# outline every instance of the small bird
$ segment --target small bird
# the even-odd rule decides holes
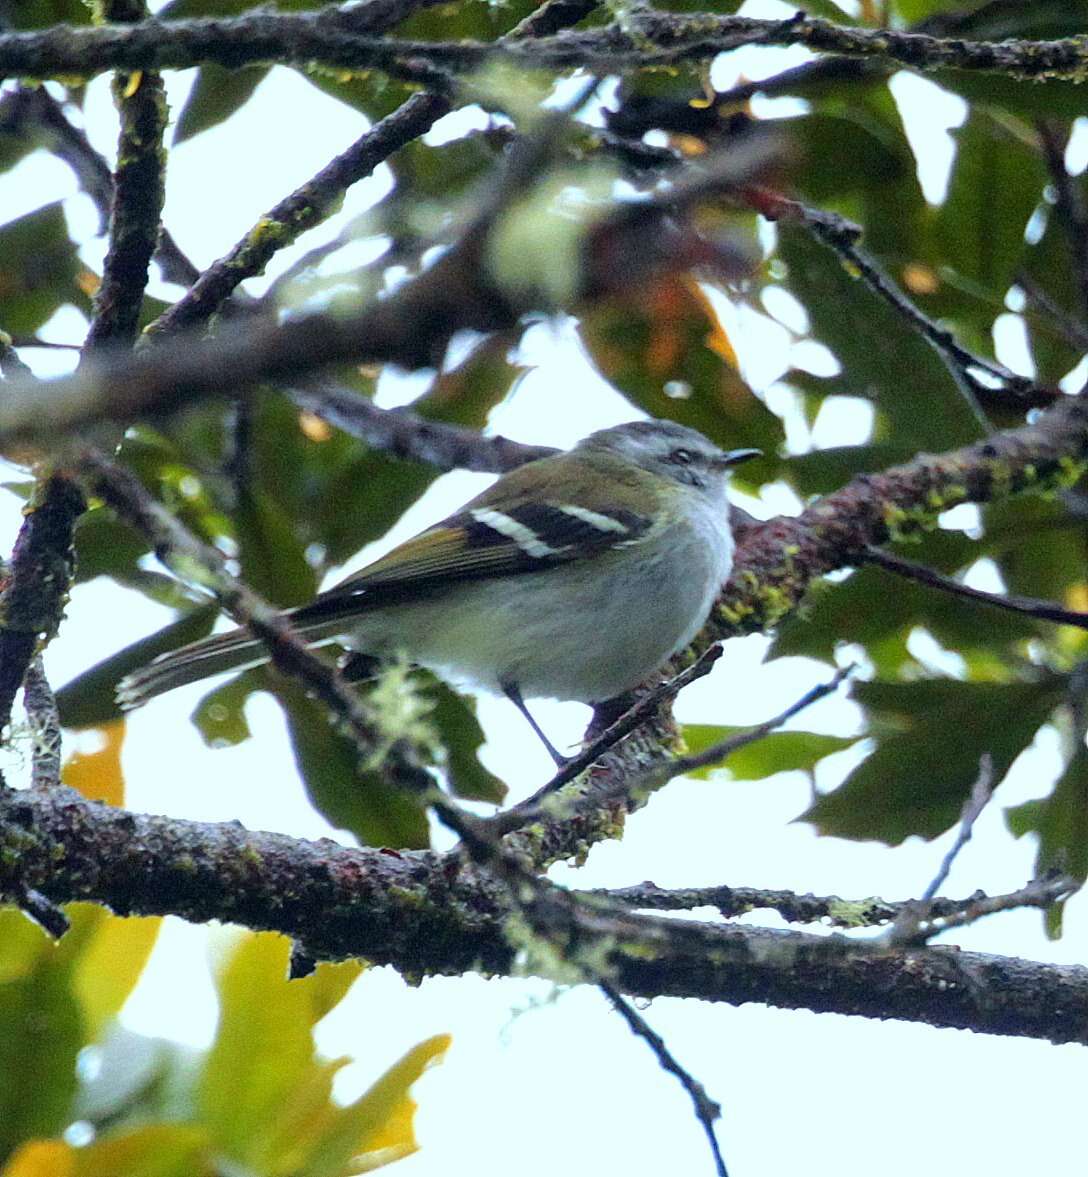
[[[520,710],[558,764],[565,763],[526,708],[525,696],[598,703],[636,687],[695,636],[732,567],[734,545],[726,493],[731,467],[761,454],[753,448],[723,452],[699,432],[673,422],[653,420],[625,424],[590,434],[570,451],[532,461],[509,472],[458,511],[286,616],[301,636],[314,645],[337,641],[378,659],[398,656],[506,695]],[[117,699],[129,709],[169,690],[223,672],[247,668],[269,660],[264,645],[242,627],[166,653],[121,681]]]

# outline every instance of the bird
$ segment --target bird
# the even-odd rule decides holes
[[[567,451],[534,460],[511,470],[460,509],[285,616],[301,637],[313,646],[337,641],[371,659],[402,657],[455,679],[507,695],[560,766],[565,762],[525,705],[526,696],[597,704],[624,694],[645,680],[695,637],[732,568],[734,545],[727,494],[731,468],[762,453],[751,447],[724,451],[695,429],[666,420],[640,420],[593,432]],[[166,652],[122,680],[116,695],[128,710],[177,687],[268,661],[267,649],[243,627]]]

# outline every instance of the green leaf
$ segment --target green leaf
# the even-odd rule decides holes
[[[218,1149],[233,1160],[261,1172],[265,1137],[282,1116],[295,1090],[313,1066],[312,997],[306,986],[286,981],[290,947],[287,938],[271,933],[245,935],[218,977],[220,1016],[217,1032],[197,1088],[201,1120],[210,1129]]]
[[[670,277],[600,303],[584,314],[578,331],[596,368],[633,403],[653,417],[673,420],[697,429],[727,448],[752,446],[764,450],[764,457],[745,465],[737,480],[752,486],[774,476],[781,464],[777,453],[784,439],[782,422],[757,398],[740,373],[735,353],[710,304],[694,279]]]
[[[1007,123],[975,109],[956,133],[957,154],[946,199],[937,216],[935,230],[942,261],[970,283],[991,295],[999,306],[1024,255],[1024,231],[1039,201],[1048,177],[1034,142],[1026,142],[1027,132],[1015,133]],[[987,310],[986,323],[992,322],[994,310]]]
[[[245,716],[245,705],[253,691],[268,688],[268,675],[264,667],[258,667],[235,676],[203,697],[190,718],[199,731],[206,745],[211,748],[234,746],[251,737],[251,732]]]
[[[247,102],[269,71],[265,67],[253,67],[229,70],[214,64],[206,64],[199,69],[194,84],[187,97],[176,124],[173,140],[175,146],[196,135],[229,119]]]
[[[66,909],[74,925],[67,935],[80,934],[80,925],[86,925],[88,931],[87,942],[72,969],[72,986],[83,1016],[84,1033],[88,1040],[97,1040],[106,1026],[118,1013],[139,979],[157,939],[162,920],[157,917],[117,917],[102,908],[86,904],[73,904]]]
[[[307,560],[292,519],[284,509],[258,485],[245,485],[233,514],[242,578],[245,583],[274,604],[285,607],[302,604],[313,598],[317,588],[317,574]]]
[[[814,337],[831,348],[844,370],[836,379],[841,393],[863,397],[875,403],[881,417],[875,440],[898,446],[942,450],[978,437],[978,423],[936,353],[900,316],[858,279],[851,276],[832,251],[815,242],[804,229],[779,225],[780,254],[788,267],[787,286],[808,310]]]
[[[135,572],[137,562],[150,551],[148,543],[130,524],[119,519],[110,507],[97,506],[84,513],[78,520],[75,533],[76,583],[86,582],[100,575],[127,576]]]
[[[810,774],[821,759],[852,745],[855,737],[838,737],[809,732],[774,732],[731,753],[720,765],[697,770],[690,775],[705,778],[723,767],[737,780],[760,780],[780,772],[803,771]],[[747,729],[723,725],[683,725],[682,734],[689,753],[696,755],[715,744]]]
[[[1081,744],[1077,749],[1049,796],[1013,807],[1006,811],[1006,820],[1011,833],[1018,838],[1030,833],[1037,835],[1036,876],[1052,871],[1068,874],[1081,881],[1088,877],[1088,753]],[[1053,939],[1060,935],[1064,903],[1047,910],[1047,930]]]
[[[936,678],[910,683],[856,683],[851,694],[867,709],[875,750],[836,790],[819,798],[802,816],[826,835],[898,844],[913,834],[932,839],[954,825],[979,771],[983,754],[992,756],[994,786],[1001,782],[1015,758],[1028,746],[1063,695],[1059,681],[1047,677],[1037,682],[961,682]]]
[[[87,312],[90,308],[90,300],[76,282],[83,269],[68,233],[62,203],[56,201],[0,227],[0,305],[3,309],[3,329],[14,334],[33,334],[63,305],[70,303]]]
[[[335,826],[349,830],[365,844],[401,848],[418,848],[428,845],[428,825],[423,809],[400,789],[387,783],[379,772],[363,769],[355,743],[333,726],[324,707],[310,699],[294,684],[281,679],[275,694],[284,710],[297,766],[312,804]]]
[[[426,675],[424,693],[434,706],[429,718],[446,753],[445,764],[452,792],[461,799],[501,803],[507,792],[506,785],[482,765],[477,754],[485,739],[483,731],[477,719],[474,702],[431,675]]]
[[[0,0],[0,23],[13,31],[47,27],[60,24],[81,25],[90,24],[92,17],[90,7],[81,0]]]
[[[842,487],[857,474],[881,471],[914,457],[914,451],[911,447],[885,443],[867,444],[825,448],[790,457],[785,470],[786,479],[804,496],[825,494]]]
[[[1051,205],[1046,205],[1046,226],[1037,243],[1026,247],[1022,272],[1032,285],[1041,291],[1050,305],[1056,308],[1059,317],[1056,321],[1049,312],[1029,304],[1024,316],[1034,361],[1041,379],[1056,382],[1076,365],[1084,353],[1084,349],[1068,339],[1061,326],[1062,318],[1073,323],[1079,322],[1083,313],[1080,290],[1072,260],[1070,239],[1062,218]],[[1069,180],[1082,200],[1088,199],[1088,176],[1083,175]]]
[[[76,1086],[76,1057],[85,1040],[80,1008],[71,989],[69,969],[56,963],[51,952],[39,955],[33,968],[20,977],[0,983],[0,1073],[8,1078],[0,1086],[0,1165],[23,1140],[60,1133],[68,1121],[68,1112]],[[27,919],[20,912],[0,912],[2,922]]]
[[[1073,119],[1084,115],[1085,109],[1083,90],[1080,82],[1064,79],[1044,79],[1024,81],[994,73],[983,73],[950,69],[941,69],[925,74],[928,79],[975,105],[992,106],[1025,118],[1039,117]]]
[[[158,655],[204,637],[209,633],[219,612],[218,604],[210,603],[193,610],[155,633],[130,645],[76,677],[58,691],[56,696],[62,725],[72,728],[99,726],[124,714],[115,699],[116,685],[127,674],[145,665]]]

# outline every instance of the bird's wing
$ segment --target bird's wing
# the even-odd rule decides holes
[[[652,530],[653,518],[628,507],[629,491],[620,478],[610,484],[608,506],[571,505],[563,500],[563,467],[567,454],[536,461],[514,470],[459,511],[396,548],[294,612],[297,622],[328,621],[358,612],[363,599],[373,607],[429,595],[434,589],[461,581],[543,570],[574,559],[591,557],[617,547],[641,542]]]

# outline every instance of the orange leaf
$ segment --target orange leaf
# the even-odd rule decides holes
[[[64,783],[77,790],[89,799],[103,801],[114,806],[122,806],[124,798],[124,784],[121,766],[121,753],[125,732],[125,719],[119,718],[97,729],[104,741],[104,745],[93,753],[74,753],[63,767],[62,776]]]

